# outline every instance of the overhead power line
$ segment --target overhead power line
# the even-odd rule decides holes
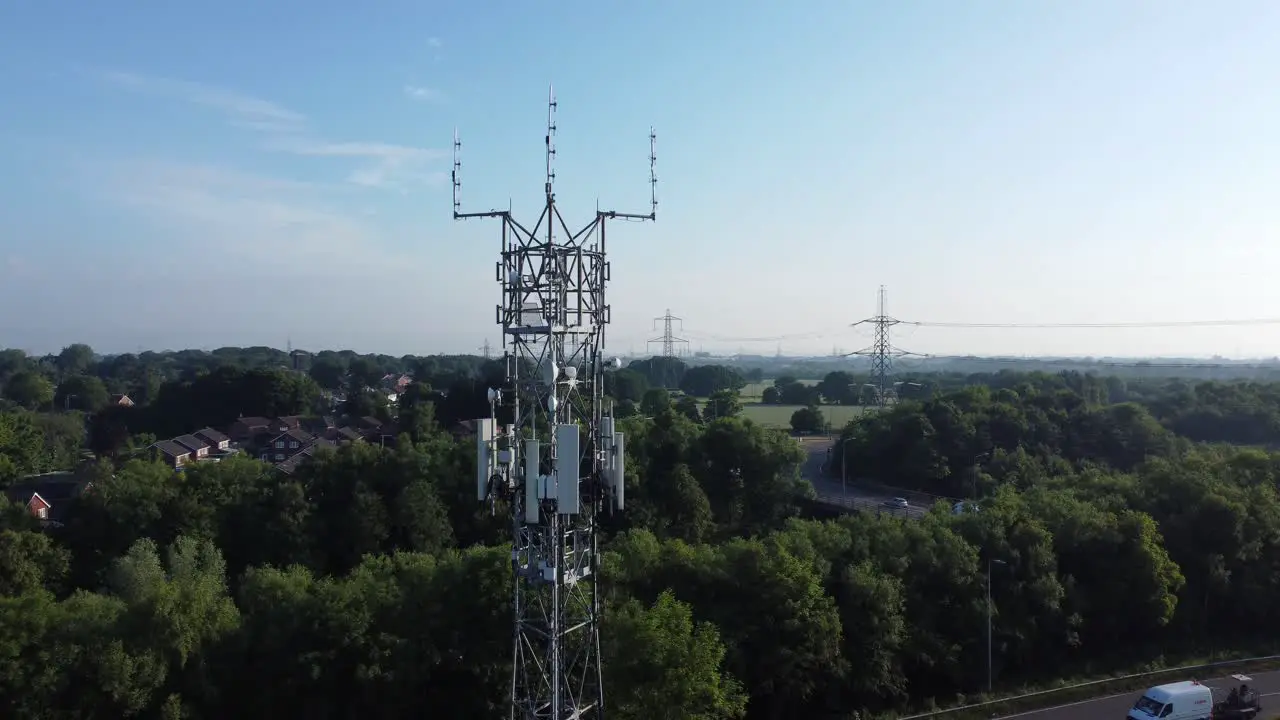
[[[1252,318],[1248,319],[1221,319],[1174,321],[1157,321],[1057,323],[950,322],[898,320],[897,325],[925,328],[962,329],[1129,329],[1156,328],[1229,327],[1280,325],[1280,318]],[[725,336],[689,330],[685,333],[695,339],[711,341],[741,343],[770,343],[829,337],[848,330],[848,324],[837,327],[803,332],[763,336]],[[865,324],[860,322],[853,325]]]
[[[964,356],[960,355],[935,355],[919,354],[916,361],[942,361],[1002,364],[1081,365],[1091,367],[1115,367],[1169,369],[1247,369],[1264,367],[1280,367],[1272,364],[1252,362],[1231,363],[1211,362],[1168,362],[1091,360],[1086,358],[1001,357]]]
[[[1280,324],[1280,318],[1256,318],[1254,319],[1231,319],[1176,321],[1103,322],[1083,323],[979,323],[916,321],[900,321],[900,324],[921,327],[944,328],[997,328],[1020,329],[1051,329],[1070,328],[1091,329],[1114,328],[1176,328],[1275,325]]]

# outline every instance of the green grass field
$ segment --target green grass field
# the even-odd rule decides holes
[[[792,414],[803,406],[799,405],[765,405],[760,402],[765,389],[774,385],[771,381],[756,383],[750,383],[740,390],[739,395],[744,407],[743,415],[761,425],[772,428],[790,429],[790,421]],[[869,408],[862,406],[847,406],[825,405],[819,407],[833,430],[837,432],[851,420],[859,416]],[[818,380],[799,380],[806,385],[816,385]],[[706,400],[698,398],[699,409],[704,407]]]
[[[744,402],[758,401],[763,395],[765,389],[773,386],[773,381],[767,381],[756,383],[749,383],[740,390],[740,396]],[[817,385],[819,381],[815,380],[800,380],[799,382],[805,385]]]
[[[761,425],[769,427],[790,429],[790,421],[792,414],[802,406],[766,405],[744,403],[743,416]],[[838,431],[851,420],[861,415],[867,408],[860,406],[849,406],[823,405],[820,409],[831,426],[833,431]]]

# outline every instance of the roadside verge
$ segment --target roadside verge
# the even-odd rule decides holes
[[[1082,701],[1142,690],[1149,686],[1171,681],[1237,673],[1253,673],[1280,669],[1280,655],[1268,655],[1179,666],[1121,675],[994,699],[909,714],[891,714],[875,716],[881,720],[914,720],[926,718],[943,718],[947,720],[983,720],[1056,707]]]

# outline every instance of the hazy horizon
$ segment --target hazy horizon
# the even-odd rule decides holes
[[[976,323],[1161,322],[1280,317],[1280,246],[1266,237],[1280,222],[1280,145],[1274,141],[1280,94],[1271,76],[1280,59],[1280,5],[1259,0],[1174,6],[1148,1],[1013,4],[984,0],[944,4],[818,0],[796,8],[761,2],[515,5],[499,15],[473,4],[388,1],[369,13],[326,4],[269,14],[242,0],[200,6],[80,7],[67,23],[64,3],[26,4],[6,10],[0,28],[0,89],[6,97],[0,145],[9,161],[0,173],[0,345],[48,352],[79,340],[107,352],[256,345],[339,348],[390,354],[473,353],[496,342],[498,225],[450,219],[450,144],[455,126],[463,136],[463,210],[507,206],[532,223],[541,199],[547,84],[558,92],[557,195],[570,224],[597,206],[645,211],[649,126],[658,132],[659,221],[611,226],[610,347],[642,353],[665,309],[681,317],[692,350],[823,355],[870,346],[871,329],[848,325],[875,314],[876,286],[888,287],[890,315],[909,321]],[[898,328],[894,344],[922,354],[983,356],[1270,357],[1280,353],[1280,325],[1202,328],[986,329]]]

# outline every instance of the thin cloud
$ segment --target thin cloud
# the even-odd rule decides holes
[[[249,129],[271,132],[300,132],[306,128],[307,117],[273,102],[223,89],[194,82],[147,76],[132,73],[113,71],[104,74],[104,78],[110,83],[134,92],[171,98],[216,110],[225,115],[231,124]]]
[[[442,47],[442,41],[437,37],[429,37],[427,40],[427,45],[431,48],[438,49]]]
[[[297,140],[275,143],[274,149],[303,156],[352,158],[364,161],[362,165],[351,172],[347,178],[348,182],[366,187],[404,189],[415,181],[428,182],[431,174],[427,171],[431,164],[447,157],[445,151],[378,142],[315,142]]]
[[[349,271],[387,272],[397,264],[381,250],[376,231],[354,214],[333,209],[341,205],[333,187],[238,172],[216,166],[161,162],[127,162],[108,165],[105,177],[94,177],[94,185],[111,200],[133,211],[153,225],[173,233],[175,251],[185,245],[187,253],[174,252],[179,258],[200,255],[204,264],[268,263],[279,272],[311,276],[337,276]]]
[[[421,86],[407,85],[404,89],[405,95],[412,99],[426,102],[439,103],[444,102],[446,98],[442,92],[432,88]]]
[[[333,142],[317,138],[310,130],[308,117],[271,101],[200,83],[115,71],[101,74],[107,81],[129,91],[174,99],[214,110],[224,115],[232,125],[265,133],[263,150],[285,152],[301,156],[346,158],[358,164],[348,172],[347,182],[364,187],[402,189],[415,182],[429,183],[432,175],[428,170],[430,164],[445,156],[439,151],[380,142]],[[441,95],[426,88],[414,88],[416,98],[440,100]]]

